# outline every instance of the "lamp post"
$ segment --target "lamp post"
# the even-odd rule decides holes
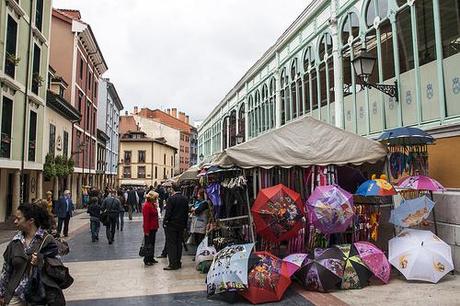
[[[202,152],[199,156],[200,162],[204,159],[204,156]]]
[[[398,85],[395,79],[395,85],[379,84],[370,83],[369,78],[372,74],[376,61],[376,57],[371,54],[365,49],[363,47],[357,57],[352,60],[352,64],[355,72],[358,78],[363,86],[369,88],[374,88],[382,92],[391,97],[395,98],[396,102],[400,101],[399,100],[398,95]]]

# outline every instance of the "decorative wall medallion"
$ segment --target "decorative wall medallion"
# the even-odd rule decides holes
[[[30,191],[31,193],[35,193],[36,187],[36,182],[35,177],[31,177],[30,180]]]
[[[393,97],[390,97],[389,100],[389,109],[392,110],[393,110],[395,106],[395,102]]]
[[[410,90],[409,90],[407,91],[406,92],[406,96],[405,98],[406,104],[410,105],[412,102],[412,95]]]
[[[452,89],[454,94],[457,95],[460,93],[460,78],[458,77],[454,77],[453,80]]]
[[[347,121],[351,121],[352,117],[351,115],[351,111],[349,109],[347,112],[346,119],[347,117]]]
[[[377,114],[378,111],[377,102],[374,101],[372,105],[372,111],[374,115]]]
[[[56,145],[57,150],[61,151],[62,149],[62,140],[60,134],[57,138]]]
[[[362,106],[360,106],[359,111],[359,118],[362,119],[363,119],[365,114],[364,107]]]
[[[428,85],[427,83],[426,94],[428,99],[430,100],[432,99],[434,95],[434,91],[433,86],[430,82]]]

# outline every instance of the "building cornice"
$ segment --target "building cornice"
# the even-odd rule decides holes
[[[79,122],[81,118],[81,117],[77,109],[76,109],[62,97],[56,94],[49,90],[47,92],[46,105],[58,113],[65,118],[71,121],[72,122]]]

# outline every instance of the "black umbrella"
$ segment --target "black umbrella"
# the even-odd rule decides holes
[[[426,132],[418,128],[410,127],[399,127],[401,128],[396,128],[383,132],[377,140],[385,143],[389,145],[421,145],[430,144],[434,143],[434,138]]]

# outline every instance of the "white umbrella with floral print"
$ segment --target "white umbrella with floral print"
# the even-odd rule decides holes
[[[430,231],[410,229],[405,229],[396,237],[392,238],[389,242],[389,261],[395,267],[409,280],[421,280],[436,283],[445,275],[449,272],[454,269],[452,258],[451,247]]]

